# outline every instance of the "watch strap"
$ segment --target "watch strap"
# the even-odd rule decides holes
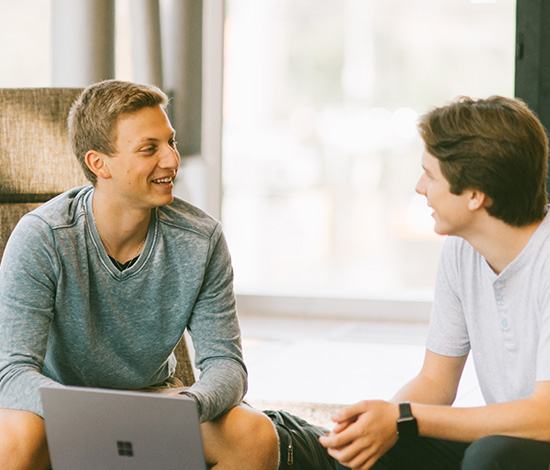
[[[412,412],[410,402],[401,402],[399,404],[400,418],[407,418],[412,417]]]
[[[399,439],[406,439],[418,437],[418,426],[417,422],[415,418],[412,414],[411,406],[409,402],[403,402],[399,404],[399,409],[400,415],[397,421],[397,432]]]

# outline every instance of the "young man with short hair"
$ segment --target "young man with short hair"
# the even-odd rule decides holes
[[[247,387],[247,372],[243,362],[233,286],[231,261],[220,224],[202,211],[171,195],[180,160],[173,130],[165,111],[168,97],[157,88],[112,79],[87,87],[72,107],[68,121],[72,147],[92,185],[67,191],[23,217],[7,243],[0,270],[0,469],[47,469],[49,459],[38,387],[57,384],[136,390],[164,389],[182,391],[196,400],[200,413],[206,461],[217,469],[262,470],[277,469],[278,439],[272,422],[263,414],[240,404]],[[174,348],[187,328],[192,338],[201,379],[185,391],[173,376],[175,368]]]
[[[434,469],[510,469],[548,470],[550,463],[550,215],[546,214],[546,188],[548,141],[542,125],[522,101],[494,96],[487,99],[475,100],[463,97],[448,105],[433,110],[421,118],[419,129],[426,148],[422,158],[423,173],[416,187],[418,193],[425,196],[435,221],[435,232],[448,236],[443,249],[438,272],[424,364],[418,376],[402,388],[391,401],[365,401],[342,409],[334,417],[335,429],[320,441],[340,464],[355,470]],[[486,405],[472,408],[451,408],[465,363],[471,351]]]

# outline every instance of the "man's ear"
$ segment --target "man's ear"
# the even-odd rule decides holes
[[[468,204],[468,208],[470,211],[474,211],[484,207],[488,204],[490,207],[491,201],[486,194],[480,191],[476,190],[471,190],[470,198]]]
[[[88,167],[98,178],[107,179],[111,177],[111,174],[108,166],[107,166],[105,161],[106,157],[105,155],[95,150],[89,150],[85,156],[85,162]]]

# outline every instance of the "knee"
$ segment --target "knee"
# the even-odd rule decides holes
[[[278,465],[278,437],[274,426],[269,418],[264,414],[246,406],[239,406],[234,408],[220,418],[210,423],[204,423],[201,427],[206,457],[209,463],[224,463],[224,468],[247,469],[276,469]]]
[[[0,468],[12,470],[32,470],[45,469],[49,468],[49,458],[42,419],[34,415],[30,416],[19,413],[27,413],[17,411],[12,413],[11,410],[0,410]]]
[[[526,463],[529,459],[529,454],[525,452],[524,444],[525,440],[511,437],[498,436],[488,436],[480,439],[471,444],[467,449],[465,453],[461,468],[463,470],[500,470],[522,468],[522,464]]]
[[[278,455],[278,437],[275,427],[272,422],[265,414],[255,410],[245,410],[235,422],[234,435],[239,444],[249,447],[248,452],[252,450],[258,454],[263,454],[267,459],[272,454]]]
[[[0,468],[12,470],[28,470],[45,469],[50,466],[46,463],[40,466],[40,456],[38,450],[14,437],[6,435],[4,432],[0,431]]]
[[[25,450],[16,439],[8,435],[4,432],[0,431],[0,468],[8,468],[12,470],[23,470],[32,468],[32,458],[29,453],[25,452]]]
[[[472,443],[467,449],[464,455],[461,466],[462,470],[478,470],[496,468],[490,466],[495,464],[495,458],[498,454],[498,449],[500,446],[499,436],[489,436],[480,439]]]

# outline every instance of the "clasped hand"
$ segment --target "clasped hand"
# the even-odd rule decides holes
[[[354,470],[369,470],[379,458],[393,446],[397,440],[397,431],[396,424],[399,414],[398,404],[382,401],[363,401],[340,410],[331,418],[336,424],[330,435],[320,437],[320,443],[327,448],[329,454],[342,464]]]

